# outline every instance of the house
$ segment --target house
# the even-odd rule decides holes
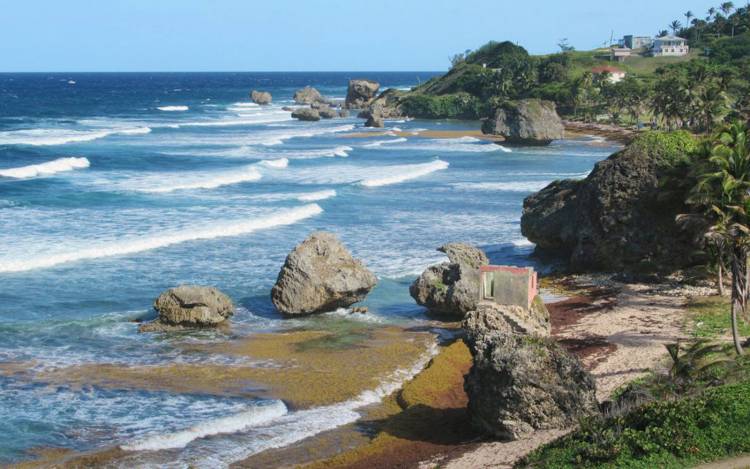
[[[632,49],[625,47],[612,47],[610,50],[610,61],[624,62],[628,58],[632,55]]]
[[[647,36],[643,36],[625,35],[622,41],[623,46],[632,50],[633,49],[650,48],[654,41],[651,37]]]
[[[480,301],[491,301],[503,305],[517,305],[529,309],[538,292],[537,275],[533,268],[524,267],[486,265],[480,267]]]
[[[651,51],[651,55],[655,56],[686,56],[689,52],[689,47],[686,39],[675,36],[667,35],[655,39]]]
[[[611,83],[616,83],[620,81],[625,78],[626,72],[619,68],[612,66],[608,66],[598,66],[591,69],[591,72],[595,75],[607,75],[607,80]]]

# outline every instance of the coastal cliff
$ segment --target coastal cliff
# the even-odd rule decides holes
[[[679,163],[696,145],[694,138],[685,132],[668,133],[648,133],[637,138],[623,150],[596,164],[591,173],[583,180],[558,180],[525,199],[521,225],[522,234],[536,244],[538,253],[562,257],[573,271],[605,270],[610,271],[669,271],[693,265],[700,259],[696,253],[701,248],[695,232],[680,225],[675,221],[676,216],[687,211],[684,202],[686,189],[679,183],[687,177],[686,169],[681,169]]]

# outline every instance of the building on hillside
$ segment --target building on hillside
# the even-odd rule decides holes
[[[625,71],[619,68],[612,66],[608,66],[598,66],[591,69],[592,74],[601,76],[606,75],[606,79],[611,83],[615,83],[619,82],[627,76]]]
[[[530,308],[534,299],[538,293],[537,275],[533,268],[528,267],[522,268],[518,267],[488,265],[480,267],[480,301],[491,301],[503,305],[516,305],[528,309]]]
[[[654,41],[652,37],[647,36],[643,36],[625,35],[622,41],[623,46],[627,48],[632,49],[650,48]]]
[[[655,56],[686,56],[689,52],[689,47],[686,39],[675,36],[667,35],[655,39],[651,51],[651,55]]]
[[[628,58],[632,55],[632,49],[625,47],[612,47],[610,50],[610,61],[624,62]]]

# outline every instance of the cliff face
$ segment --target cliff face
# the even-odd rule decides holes
[[[623,150],[596,164],[589,176],[581,181],[557,181],[525,199],[521,223],[522,233],[537,246],[539,252],[554,254],[568,259],[570,269],[576,271],[669,271],[695,264],[699,260],[695,254],[700,248],[697,234],[677,225],[674,217],[689,210],[684,205],[685,191],[675,185],[668,187],[670,180],[666,177],[672,161],[690,151],[692,140],[684,135],[653,134],[637,139]]]

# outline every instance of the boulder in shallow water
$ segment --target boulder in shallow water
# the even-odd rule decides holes
[[[365,123],[365,127],[380,128],[384,128],[384,120],[382,116],[378,114],[372,113],[367,119]]]
[[[270,93],[266,92],[253,90],[251,93],[251,98],[254,103],[261,105],[266,105],[271,103],[272,97]]]
[[[345,308],[363,300],[372,288],[376,285],[377,279],[359,260],[353,258],[351,254],[335,235],[325,232],[315,232],[293,249],[287,257],[271,293],[272,302],[281,313],[288,316],[303,315],[332,311],[338,308]]]
[[[475,309],[479,299],[480,266],[489,264],[487,257],[481,250],[470,245],[462,243],[449,243],[437,249],[448,256],[449,261],[441,264],[430,266],[421,275],[410,287],[410,293],[417,303],[428,308],[433,313],[463,318],[466,313]]]
[[[501,305],[491,301],[479,301],[476,309],[466,314],[462,326],[471,335],[476,337],[499,333],[530,335],[545,337],[550,335],[550,315],[540,296],[535,296],[531,307],[527,309],[521,306],[513,305]]]
[[[485,121],[482,127],[482,132],[487,134],[503,136],[508,143],[532,145],[548,145],[552,140],[561,139],[564,135],[564,127],[561,119],[556,111],[555,104],[550,101],[535,99],[524,99],[516,101],[507,101],[497,108],[493,116]]]
[[[158,313],[158,317],[154,322],[142,324],[139,329],[140,332],[147,332],[186,328],[202,328],[215,327],[224,322],[234,314],[234,305],[229,297],[214,287],[191,285],[182,285],[164,292],[154,301],[154,308]]]
[[[294,118],[298,119],[302,121],[319,121],[321,117],[319,112],[317,109],[307,108],[300,108],[294,110],[291,115]]]
[[[327,105],[322,105],[317,109],[319,114],[321,118],[327,119],[331,119],[336,117],[337,116],[337,112],[329,106]]]
[[[345,105],[348,108],[352,108],[361,109],[367,107],[375,97],[380,87],[379,83],[370,80],[362,79],[354,79],[349,81]]]
[[[318,90],[309,86],[308,86],[296,91],[293,98],[296,104],[305,104],[310,105],[321,102],[325,103],[327,100],[322,96]]]

